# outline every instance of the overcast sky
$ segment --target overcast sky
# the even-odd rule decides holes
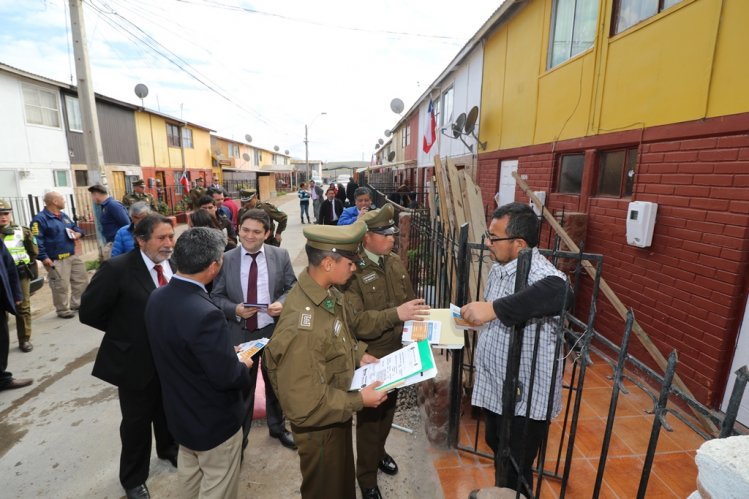
[[[146,83],[150,92],[144,106],[215,130],[219,135],[239,140],[250,133],[256,146],[290,151],[293,157],[304,158],[304,125],[309,124],[309,158],[327,161],[369,160],[378,138],[401,118],[390,110],[390,101],[397,96],[404,101],[407,111],[503,0],[369,0],[84,0],[84,11],[95,91],[136,105],[140,103],[132,90],[137,83]],[[75,71],[70,41],[68,0],[0,0],[0,62],[66,83],[75,83]]]

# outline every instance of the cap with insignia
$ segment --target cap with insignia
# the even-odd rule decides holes
[[[145,183],[143,179],[140,179],[133,181],[132,184],[134,187],[141,187],[145,185]]]
[[[365,222],[369,231],[375,233],[383,235],[394,235],[399,233],[399,229],[395,226],[394,213],[394,208],[392,204],[387,203],[380,209],[370,210],[362,216],[361,220]]]
[[[104,194],[108,194],[107,189],[102,185],[100,184],[96,184],[89,187],[88,190],[91,193],[95,193],[93,192]]]
[[[336,252],[356,263],[361,259],[357,253],[360,242],[366,232],[367,227],[365,223],[360,220],[352,224],[340,226],[318,225],[310,225],[302,230],[309,246],[320,250]]]
[[[9,202],[4,199],[0,199],[0,212],[8,212],[12,211],[12,207]]]
[[[243,202],[247,202],[251,200],[256,194],[256,190],[252,189],[242,189],[240,190],[239,191],[240,201]]]

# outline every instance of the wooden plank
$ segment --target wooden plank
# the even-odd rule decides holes
[[[450,187],[452,192],[453,208],[456,224],[454,232],[456,235],[464,223],[469,222],[469,242],[471,239],[471,232],[472,225],[469,218],[467,219],[464,205],[465,189],[462,181],[463,177],[462,173],[457,170],[453,158],[449,158],[447,164],[446,170]],[[478,274],[472,266],[469,266],[468,271],[469,290],[476,289],[478,280]],[[457,288],[454,288],[453,303],[457,301]]]
[[[470,211],[470,215],[472,235],[472,242],[480,242],[483,235],[486,231],[487,227],[481,190],[474,182],[468,171],[463,171],[467,204]],[[483,296],[483,292],[491,265],[485,263],[478,278],[479,287],[478,296]],[[478,274],[479,261],[470,263],[475,266]],[[474,299],[472,295],[469,299]]]
[[[445,230],[449,230],[451,216],[449,206],[451,206],[449,188],[447,184],[447,178],[440,157],[435,154],[434,159],[435,176],[437,183],[437,193],[439,197],[440,213],[440,219],[443,223]]]
[[[544,218],[561,238],[572,252],[580,252],[579,248],[572,239],[549,211],[548,209],[543,208],[543,204],[524,181],[520,177],[517,172],[511,173],[518,185],[529,197],[538,208],[543,211]],[[666,371],[667,361],[647,334],[641,327],[638,322],[634,320],[632,330],[640,342],[656,363],[661,370]],[[613,306],[622,319],[626,320],[627,308],[601,276],[600,281],[600,289]],[[717,435],[717,428],[708,418],[690,406],[690,408],[710,434]],[[692,394],[677,374],[674,374],[674,383],[680,390],[694,399]],[[595,278],[595,269],[591,263],[583,260],[582,265],[591,278]]]

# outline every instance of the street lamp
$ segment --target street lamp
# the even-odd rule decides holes
[[[307,179],[308,182],[311,178],[310,173],[310,168],[308,150],[308,129],[314,122],[317,118],[328,113],[324,112],[321,112],[313,118],[309,125],[305,124],[305,137],[304,141],[305,147],[305,159]]]

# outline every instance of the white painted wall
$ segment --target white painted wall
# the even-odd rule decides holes
[[[58,87],[20,77],[13,74],[0,71],[0,137],[0,170],[4,170],[3,179],[10,179],[10,172],[14,172],[15,181],[3,188],[4,195],[25,196],[29,194],[40,195],[50,190],[57,190],[63,193],[71,192],[70,188],[55,188],[53,170],[67,170],[70,179],[70,162]],[[25,117],[22,82],[51,91],[57,97],[60,114],[60,128],[26,124]]]
[[[481,101],[481,89],[483,72],[483,48],[478,45],[461,64],[440,83],[440,95],[452,85],[454,89],[453,94],[453,112],[445,125],[437,124],[437,138],[436,142],[428,154],[424,153],[422,147],[424,132],[424,126],[428,109],[429,98],[420,103],[419,116],[419,129],[417,139],[418,150],[417,165],[424,167],[433,166],[433,156],[449,157],[462,156],[471,153],[459,139],[453,139],[449,125],[454,121],[460,113],[467,113],[474,106],[479,106]],[[464,140],[469,144],[474,144],[473,152],[476,153],[475,139],[469,136],[464,136]],[[439,129],[443,127],[447,127],[446,133],[451,136],[444,136]],[[433,94],[435,99],[437,95],[436,90]],[[478,123],[475,131],[478,133]]]

